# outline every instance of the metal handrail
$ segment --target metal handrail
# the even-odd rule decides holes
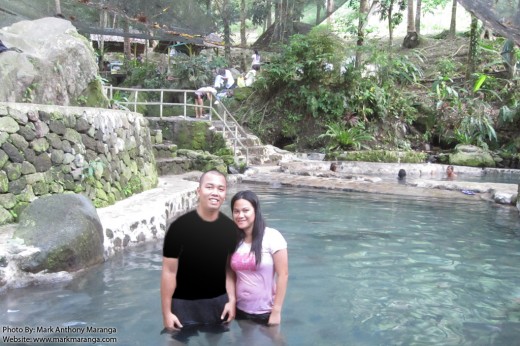
[[[227,130],[232,134],[233,144],[233,154],[236,160],[237,152],[237,144],[245,150],[246,154],[246,166],[249,161],[249,152],[248,147],[244,145],[238,136],[238,129],[241,134],[247,136],[247,132],[243,128],[222,103],[217,106],[223,110],[223,117],[214,106],[213,100],[211,98],[209,106],[201,106],[193,104],[187,102],[189,93],[193,94],[196,90],[176,89],[146,89],[115,87],[112,85],[104,85],[103,88],[104,93],[109,99],[113,99],[114,91],[127,91],[135,93],[132,101],[118,101],[119,104],[129,106],[133,106],[133,111],[137,113],[137,105],[160,105],[160,117],[163,118],[163,106],[183,106],[183,115],[185,119],[187,116],[187,107],[198,107],[210,110],[208,121],[212,122],[212,114],[216,115],[218,119],[222,121],[223,125],[223,136],[225,136],[225,131]],[[139,92],[160,92],[160,101],[154,101],[138,102],[138,96]],[[164,93],[183,93],[183,98],[184,102],[180,103],[168,103],[164,102]],[[234,132],[228,124],[228,118],[234,124]]]

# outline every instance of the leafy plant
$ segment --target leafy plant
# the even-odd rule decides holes
[[[502,124],[513,123],[520,118],[520,108],[516,103],[513,107],[514,108],[510,108],[506,105],[505,105],[500,108],[499,115],[499,124],[504,125]]]
[[[327,125],[327,131],[323,134],[322,134],[317,138],[329,138],[330,142],[329,150],[342,149],[346,149],[353,148],[357,150],[361,148],[363,142],[367,141],[374,140],[374,137],[366,132],[363,123],[359,122],[357,126],[348,128],[344,125],[339,123],[334,123]]]
[[[467,115],[462,119],[459,130],[464,135],[475,139],[478,145],[482,146],[489,141],[497,141],[496,131],[495,130],[491,119],[488,114],[482,113],[473,114]]]
[[[113,95],[111,99],[109,100],[110,106],[111,108],[116,109],[126,109],[126,107],[121,103],[124,102],[128,102],[128,98],[123,92],[117,91],[113,94]]]

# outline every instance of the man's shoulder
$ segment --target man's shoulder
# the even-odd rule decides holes
[[[177,218],[171,223],[170,227],[183,224],[184,223],[193,221],[197,216],[196,210],[191,210],[182,215]]]

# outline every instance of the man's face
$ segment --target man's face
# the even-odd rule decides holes
[[[199,204],[202,209],[208,211],[218,211],[225,199],[227,186],[225,177],[219,174],[210,173],[205,175],[198,188],[197,191],[199,199]]]

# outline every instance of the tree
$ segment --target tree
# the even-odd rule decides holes
[[[402,22],[403,18],[403,12],[405,8],[406,4],[404,0],[382,0],[380,3],[380,7],[379,12],[381,20],[388,20],[388,28],[389,38],[388,43],[390,48],[393,44],[393,32],[394,28]],[[395,10],[397,5],[397,12]]]
[[[275,42],[287,42],[289,37],[294,33],[294,27],[293,23],[299,20],[302,14],[303,9],[305,4],[305,0],[275,0],[275,18],[273,31],[273,35],[271,36],[271,40]]]
[[[247,44],[246,33],[246,16],[247,18],[246,2],[245,0],[241,0],[240,3],[240,33],[241,45],[244,49],[245,48]]]
[[[415,23],[415,29],[417,33],[417,35],[420,35],[421,16],[422,14],[422,0],[417,0],[416,10]]]
[[[451,38],[455,38],[456,34],[456,26],[457,6],[457,0],[453,0],[452,4],[451,19],[450,25],[449,36]]]
[[[316,6],[316,19],[315,24],[318,25],[320,23],[321,19],[321,10],[323,6],[323,0],[315,0]]]
[[[328,12],[326,13],[327,17],[328,23],[331,24],[331,20],[330,16],[331,16],[334,10],[334,0],[326,0],[327,6],[326,11]]]
[[[485,0],[457,0],[466,10],[474,15],[483,22],[485,26],[491,28],[496,32],[504,36],[512,39],[516,44],[520,44],[520,27],[517,22],[520,21],[519,17],[520,11],[518,8],[518,3],[511,1],[501,1],[497,4],[501,5],[500,11],[495,12],[490,9],[489,3]],[[516,21],[517,25],[513,25]]]
[[[368,4],[368,0],[360,0],[359,11],[358,27],[357,36],[357,44],[358,48],[356,51],[356,56],[355,67],[358,68],[361,66],[362,56],[361,46],[365,45],[364,44],[365,32],[365,27],[368,20],[369,8]]]
[[[403,41],[403,47],[408,48],[416,48],[419,44],[419,37],[415,29],[414,3],[414,0],[408,0],[407,7],[408,8],[407,15],[407,34]]]
[[[222,7],[221,12],[223,24],[224,33],[225,53],[225,58],[229,61],[231,57],[231,32],[230,28],[231,14],[231,7],[229,3],[229,0],[222,0]]]
[[[59,0],[55,0],[56,15],[62,15],[61,6],[61,1]]]
[[[271,0],[267,0],[266,5],[267,12],[266,15],[266,27],[270,27],[272,24],[272,2]]]
[[[468,80],[475,71],[477,59],[477,50],[479,41],[478,26],[478,18],[472,14],[471,17],[470,41],[468,56],[468,61],[466,75],[466,77]]]

